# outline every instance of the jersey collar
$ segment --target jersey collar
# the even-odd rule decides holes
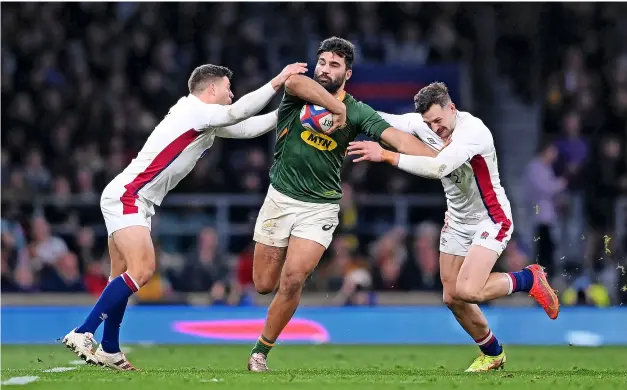
[[[337,97],[337,99],[343,102],[346,96],[346,92],[344,89],[341,94]]]

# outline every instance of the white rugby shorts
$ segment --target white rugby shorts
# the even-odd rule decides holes
[[[254,230],[253,241],[275,247],[288,247],[289,237],[293,236],[314,241],[328,248],[332,240],[334,232],[339,222],[339,204],[329,203],[313,203],[296,200],[279,192],[271,186],[270,187],[259,213]]]
[[[151,217],[155,214],[154,205],[150,202],[137,195],[130,194],[127,189],[122,186],[111,183],[105,189],[102,194],[100,205],[109,237],[115,232],[121,229],[132,226],[144,226],[151,230]]]
[[[447,216],[441,232],[440,241],[440,252],[460,256],[467,256],[470,245],[476,245],[484,247],[494,251],[500,256],[505,249],[513,233],[514,226],[510,218],[503,222],[496,223],[489,217],[477,223],[470,224],[453,221]]]

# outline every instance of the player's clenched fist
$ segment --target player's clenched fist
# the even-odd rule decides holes
[[[339,112],[332,112],[332,113],[333,126],[323,133],[329,135],[336,131],[339,128],[343,128],[346,124],[347,119],[346,116],[346,108],[344,104],[340,104],[343,109]]]
[[[286,66],[271,82],[272,86],[276,90],[283,86],[289,77],[293,75],[302,74],[307,72],[307,63],[295,63]]]

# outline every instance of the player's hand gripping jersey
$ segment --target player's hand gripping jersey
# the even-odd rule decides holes
[[[466,112],[459,111],[450,144],[444,149],[445,141],[440,138],[424,123],[420,114],[414,113],[399,115],[380,113],[393,127],[416,136],[435,150],[442,150],[436,158],[402,155],[398,167],[410,173],[425,177],[441,179],[447,200],[447,214],[444,232],[448,229],[456,230],[456,226],[461,225],[458,230],[467,232],[465,242],[455,254],[464,255],[471,241],[478,244],[493,240],[493,245],[485,245],[501,254],[513,230],[510,203],[500,182],[496,151],[491,133],[481,120]],[[462,227],[468,225],[481,225],[476,227]],[[470,230],[476,230],[476,234],[471,234]]]
[[[369,106],[356,100],[349,94],[345,94],[342,101],[346,104],[347,125],[328,136],[324,134],[312,131],[303,127],[300,120],[300,110],[307,103],[296,96],[285,93],[278,112],[277,139],[274,158],[275,160],[270,172],[271,185],[279,192],[299,201],[318,203],[337,203],[341,198],[340,169],[346,154],[347,145],[362,133],[378,141],[382,132],[391,126],[376,112]]]

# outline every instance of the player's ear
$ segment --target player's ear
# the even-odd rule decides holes
[[[351,78],[352,74],[352,70],[350,69],[349,68],[346,72],[345,82],[346,81],[347,81]]]

